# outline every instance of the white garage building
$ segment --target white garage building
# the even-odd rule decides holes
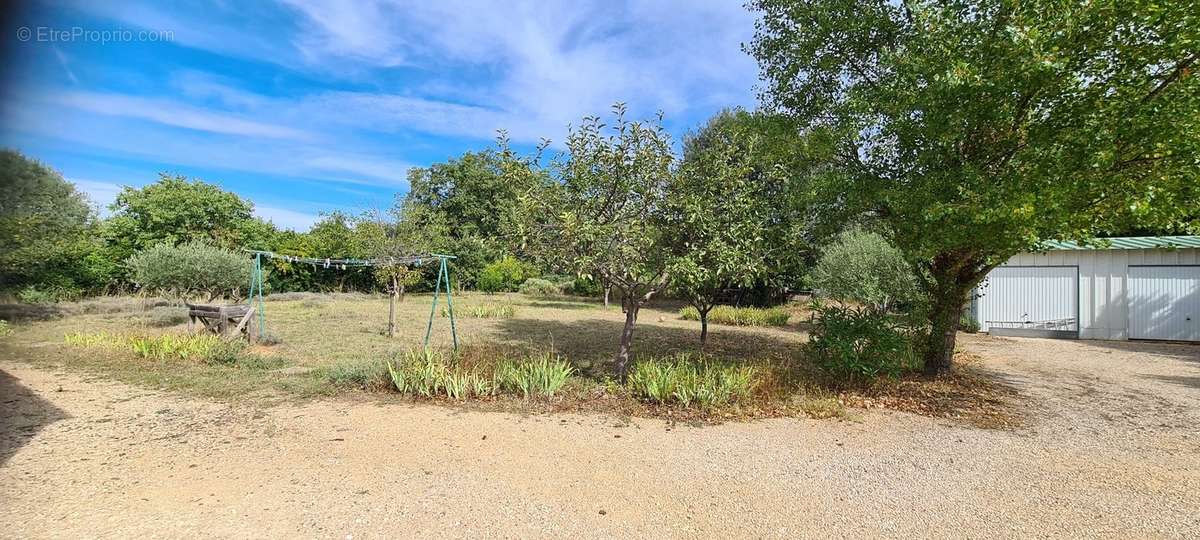
[[[1044,252],[1019,254],[991,272],[978,289],[972,308],[981,330],[992,334],[1112,340],[1134,339],[1200,341],[1200,236],[1110,238],[1097,246],[1086,246],[1068,242],[1048,242]]]

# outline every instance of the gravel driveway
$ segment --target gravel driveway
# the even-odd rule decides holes
[[[655,420],[620,421],[600,416],[523,416],[419,405],[384,405],[336,400],[259,409],[208,403],[65,373],[37,371],[11,359],[0,359],[0,537],[256,536],[357,537],[404,536],[501,537],[894,536],[945,537],[1195,537],[1200,529],[1200,346],[1061,341],[965,336],[963,347],[984,357],[983,366],[1017,388],[1030,412],[1028,427],[1013,431],[982,430],[902,413],[864,412],[858,421],[784,419],[701,427],[671,426]]]

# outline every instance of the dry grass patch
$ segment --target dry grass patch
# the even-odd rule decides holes
[[[931,379],[918,374],[907,375],[897,380],[883,379],[866,388],[844,391],[839,396],[842,402],[851,407],[892,409],[932,417],[952,419],[977,427],[993,429],[1008,429],[1021,427],[1024,422],[1017,399],[1018,395],[1016,390],[979,371],[980,358],[972,354],[960,352],[955,355],[956,366],[951,373]]]
[[[619,309],[574,308],[570,302],[531,301],[518,295],[455,295],[463,306],[497,304],[518,306],[512,317],[462,317],[458,322],[460,349],[451,356],[449,321],[435,316],[432,347],[445,356],[446,375],[428,398],[406,390],[404,399],[421,399],[473,408],[530,413],[559,411],[662,418],[674,421],[707,422],[786,416],[845,419],[855,407],[894,409],[932,416],[961,419],[974,425],[1013,425],[1004,390],[969,365],[948,378],[932,380],[909,376],[861,389],[837,392],[802,354],[805,335],[795,327],[711,327],[706,355],[699,357],[698,324],[676,318],[677,305],[646,308],[636,330],[634,370],[649,368],[671,359],[705,364],[677,364],[655,399],[647,387],[623,386],[613,381],[611,361],[624,320]],[[222,399],[267,401],[329,395],[368,396],[372,399],[402,399],[388,366],[409,351],[422,349],[430,308],[430,295],[411,295],[398,306],[398,337],[386,337],[387,299],[383,296],[298,294],[266,300],[267,332],[282,338],[282,344],[250,347],[233,362],[173,360],[148,361],[129,348],[82,348],[65,345],[64,336],[73,333],[154,336],[171,334],[149,326],[140,302],[109,301],[111,305],[140,306],[132,312],[76,314],[48,321],[17,324],[0,346],[7,357],[45,365],[89,370],[128,382]],[[570,373],[552,392],[524,391],[518,381],[497,393],[498,373],[504,363],[543,355],[563,360]]]

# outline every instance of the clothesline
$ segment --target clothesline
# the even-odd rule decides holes
[[[451,255],[433,254],[418,256],[382,257],[367,259],[339,258],[320,258],[296,256],[280,254],[269,251],[247,249],[243,250],[255,255],[277,260],[302,264],[308,264],[325,268],[333,268],[342,269],[358,267],[388,266],[413,264],[419,266],[427,259],[452,259],[457,258]]]

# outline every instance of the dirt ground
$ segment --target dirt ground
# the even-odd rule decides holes
[[[1027,427],[1017,430],[984,430],[904,413],[864,411],[853,421],[786,419],[698,427],[600,416],[524,416],[432,406],[329,400],[262,408],[206,402],[66,372],[43,371],[9,358],[0,362],[0,537],[284,537],[592,537],[809,536],[1028,537],[1196,537],[1200,516],[1200,346],[1110,342],[1080,342],[964,336],[963,347],[983,357],[983,368],[1015,387],[1028,411]]]

